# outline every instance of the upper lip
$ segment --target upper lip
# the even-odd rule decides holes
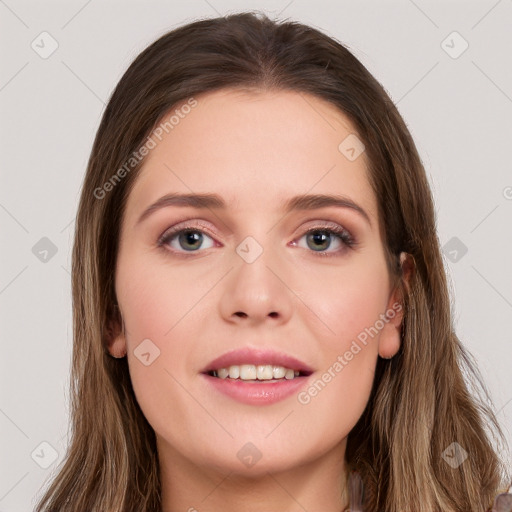
[[[269,349],[258,349],[246,347],[229,351],[207,364],[201,371],[201,373],[207,373],[222,368],[227,368],[233,365],[249,364],[258,365],[273,365],[282,366],[291,369],[297,370],[308,375],[312,373],[313,369],[305,363],[290,355]]]

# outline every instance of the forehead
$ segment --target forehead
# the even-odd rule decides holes
[[[202,94],[194,98],[197,102],[193,108],[181,109],[186,102],[176,106],[162,118],[159,130],[150,135],[155,144],[147,156],[128,199],[127,215],[133,214],[166,193],[218,193],[236,210],[254,208],[259,212],[278,210],[287,197],[303,194],[341,194],[349,197],[363,206],[370,216],[376,218],[376,203],[367,176],[367,159],[364,151],[355,159],[347,157],[346,148],[352,145],[357,133],[349,119],[333,105],[313,95],[291,91],[251,92],[229,89]],[[164,123],[172,117],[172,122]]]

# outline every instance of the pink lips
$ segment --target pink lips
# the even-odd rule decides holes
[[[202,370],[201,374],[208,386],[240,402],[251,405],[262,405],[271,404],[284,399],[295,393],[309,381],[309,376],[313,373],[313,369],[301,361],[291,356],[266,349],[258,349],[244,348],[231,351],[217,358],[211,362]],[[276,365],[300,371],[301,376],[290,379],[284,379],[277,381],[244,381],[236,379],[214,377],[208,373],[220,368],[227,368],[232,365],[242,365],[240,364],[269,365]]]

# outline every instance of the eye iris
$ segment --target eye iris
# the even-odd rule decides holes
[[[185,230],[179,234],[179,241],[180,245],[184,248],[188,248],[197,249],[200,247],[202,240],[203,236],[201,232],[190,230]],[[193,245],[195,242],[196,246],[192,247],[189,247],[185,244],[189,244],[189,243]]]
[[[331,242],[330,237],[330,233],[325,231],[315,231],[307,234],[308,245],[311,249],[316,250],[321,250],[329,248]],[[327,245],[321,247],[317,245],[313,246],[309,243],[312,238],[315,244],[318,243],[324,244],[327,243]]]

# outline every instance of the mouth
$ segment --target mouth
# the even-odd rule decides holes
[[[299,391],[306,383],[313,373],[313,369],[294,357],[270,350],[243,348],[226,353],[208,364],[201,372],[210,390],[215,390],[224,395],[243,403],[251,405],[260,405],[271,404],[284,399]]]

